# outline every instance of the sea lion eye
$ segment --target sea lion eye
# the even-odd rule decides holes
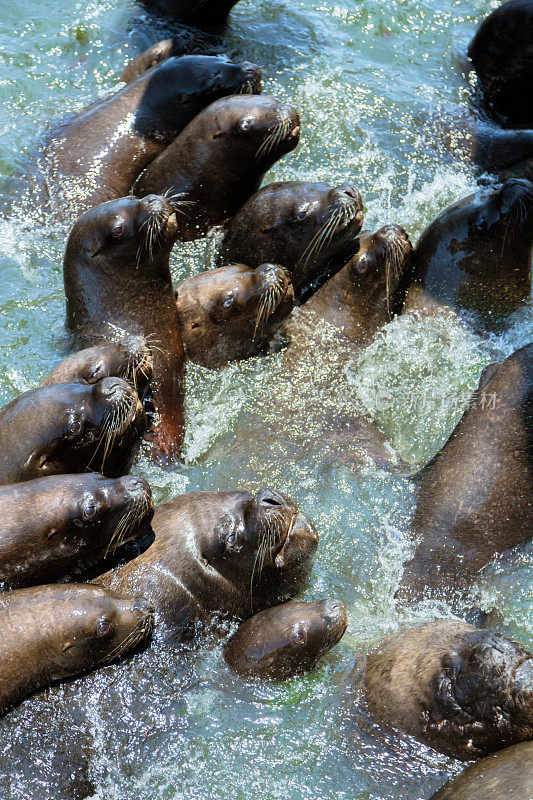
[[[103,364],[99,364],[88,376],[86,379],[88,383],[95,383],[103,377],[104,377],[104,368]]]
[[[96,625],[96,636],[101,637],[105,636],[111,631],[111,623],[104,617],[102,617],[97,620]]]
[[[293,639],[294,643],[297,644],[305,644],[307,639],[307,635],[305,630],[301,628],[299,628],[295,633]]]
[[[83,422],[80,420],[75,420],[70,423],[69,430],[69,432],[73,435],[78,435],[82,432],[83,428]]]
[[[253,128],[254,118],[250,115],[248,115],[239,120],[238,125],[238,130],[244,133],[249,131]]]
[[[112,235],[114,239],[119,239],[123,236],[124,230],[124,225],[121,223],[117,222],[115,226],[112,231]]]
[[[296,222],[297,221],[304,221],[307,216],[308,212],[307,208],[303,209],[300,209],[295,215]]]
[[[227,536],[226,541],[228,544],[233,545],[235,542],[237,538],[236,534],[234,531]]]
[[[86,506],[85,506],[83,510],[83,517],[88,520],[89,520],[93,519],[96,515],[97,511],[97,507],[95,505],[91,504]]]
[[[232,307],[235,301],[235,296],[234,292],[228,292],[224,297],[222,301],[222,304],[223,308],[228,309]]]

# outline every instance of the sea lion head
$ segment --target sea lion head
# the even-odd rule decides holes
[[[146,77],[142,75],[136,81],[146,80],[146,87],[136,112],[134,124],[137,131],[144,135],[156,137],[162,136],[168,144],[183,128],[190,121],[208,105],[224,96],[238,94],[259,94],[261,90],[262,72],[257,66],[248,62],[233,63],[226,55],[187,55],[178,57],[171,57],[152,70]],[[178,106],[180,123],[177,129],[175,116]]]
[[[146,480],[137,476],[126,476],[112,480],[94,472],[83,475],[59,477],[50,479],[57,484],[57,514],[50,519],[52,524],[46,536],[51,541],[60,541],[64,538],[68,541],[70,532],[76,537],[92,540],[98,556],[112,554],[121,546],[136,540],[141,532],[145,531],[153,516],[154,508],[150,486]],[[53,488],[48,480],[41,482],[42,489],[50,495]],[[47,515],[53,510],[53,504],[45,503]]]
[[[149,195],[141,199],[132,196],[106,202],[90,209],[78,218],[70,233],[65,254],[65,265],[72,263],[86,263],[92,271],[108,271],[110,266],[120,266],[121,271],[142,269],[156,272],[161,264],[168,266],[168,259],[177,231],[176,211],[174,206],[164,198],[154,195]]]
[[[130,382],[136,389],[140,397],[142,397],[152,377],[153,367],[153,361],[152,354],[144,337],[122,332],[119,338],[75,352],[66,358],[51,372],[42,380],[42,386],[67,382],[80,379],[92,385],[105,377],[120,377]],[[115,332],[110,329],[110,337]]]
[[[241,160],[245,155],[250,158],[252,169],[255,163],[262,173],[268,169],[280,158],[295,148],[299,141],[300,129],[300,120],[298,112],[294,107],[270,97],[261,95],[225,97],[213,104],[204,112],[210,135],[213,140],[221,139],[229,143],[231,150],[235,152],[236,165],[242,170]]]
[[[24,393],[6,406],[0,413],[0,440],[2,444],[4,482],[12,482],[57,474],[81,472],[88,468],[97,469],[109,477],[118,477],[126,472],[132,460],[136,443],[145,430],[146,418],[137,394],[130,384],[118,378],[106,378],[91,385],[82,380],[46,386]]]
[[[405,229],[395,223],[383,227],[373,233],[366,231],[361,234],[358,239],[359,246],[358,251],[349,263],[349,268],[354,285],[361,288],[367,294],[372,294],[373,286],[378,291],[382,286],[385,291],[389,314],[399,313],[398,302],[398,291],[404,281],[409,279],[411,262],[413,253],[413,247]]]
[[[203,564],[215,570],[222,579],[237,591],[235,613],[248,615],[256,609],[264,608],[289,597],[296,592],[310,570],[312,559],[318,543],[318,536],[314,527],[298,509],[293,501],[270,489],[262,489],[254,494],[248,491],[210,495],[212,501],[203,505],[205,517],[202,525],[196,527],[196,543]]]
[[[207,367],[214,367],[231,360],[246,358],[260,350],[290,313],[294,305],[294,294],[289,275],[285,269],[276,265],[264,264],[255,270],[243,265],[234,265],[207,271],[184,281],[178,288],[176,299],[179,313],[182,335],[187,357],[194,362]]]
[[[49,608],[50,619],[43,624],[52,627],[61,617],[60,634],[53,637],[57,644],[57,654],[54,661],[55,667],[67,674],[73,674],[117,661],[124,655],[133,651],[150,636],[153,628],[153,606],[142,598],[126,598],[108,589],[91,585],[86,586],[75,584],[70,587],[70,591],[63,599],[62,608]]]
[[[337,600],[330,599],[310,604],[294,600],[266,610],[243,622],[224,647],[224,657],[232,669],[243,676],[283,680],[311,669],[326,652],[338,643],[344,634],[347,624],[346,607]]]
[[[465,760],[482,756],[533,737],[533,655],[522,646],[492,631],[473,630],[459,641],[459,645],[443,656],[439,673],[434,676],[431,688],[436,703],[427,710],[426,728],[429,739],[444,743],[439,749]]]
[[[358,191],[348,184],[333,188],[323,184],[299,182],[270,183],[252,196],[230,222],[220,250],[219,263],[245,263],[254,268],[263,263],[276,263],[288,269],[296,292],[310,286],[325,269],[328,261],[343,251],[361,230],[363,215],[362,199]]]
[[[86,576],[89,570],[109,557],[116,555],[119,548],[139,543],[140,538],[152,532],[149,525],[154,512],[150,486],[144,479],[130,476],[110,480],[96,473],[51,476],[0,488],[0,512],[4,521],[4,546],[2,563],[0,567],[0,583],[7,589],[50,583],[82,574]],[[38,514],[32,513],[35,508],[40,509]]]

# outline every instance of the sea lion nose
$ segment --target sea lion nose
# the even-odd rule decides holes
[[[164,198],[158,195],[151,194],[146,196],[142,199],[142,203],[148,208],[150,212],[154,214],[158,212],[165,212],[168,206]]]
[[[148,496],[151,497],[151,489],[149,483],[145,479],[138,476],[126,476],[123,480],[123,485],[135,498]]]
[[[128,392],[129,388],[127,383],[122,379],[110,377],[103,379],[96,385],[104,398],[110,402],[115,403],[123,399]]]
[[[357,204],[362,206],[362,198],[359,192],[356,188],[349,184],[345,184],[337,187],[336,191],[342,196],[350,202],[355,201]]]
[[[533,658],[529,658],[520,665],[516,671],[514,678],[514,690],[525,694],[533,700]],[[530,712],[533,717],[533,707]]]
[[[132,607],[132,611],[144,617],[153,616],[155,612],[155,608],[152,603],[142,598],[137,598],[134,603]]]
[[[273,490],[265,488],[256,493],[255,499],[258,504],[268,508],[279,507],[285,505],[285,500],[280,494]]]

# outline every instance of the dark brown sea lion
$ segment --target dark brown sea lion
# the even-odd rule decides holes
[[[515,352],[502,363],[486,369],[469,406],[442,449],[416,477],[419,487],[418,500],[412,526],[413,534],[419,542],[413,558],[406,565],[397,597],[407,602],[433,596],[460,602],[480,569],[497,554],[531,539],[533,535],[533,343]]]
[[[100,577],[97,582],[126,594],[140,593],[153,602],[165,626],[165,633],[178,637],[189,633],[196,622],[208,620],[213,613],[246,618],[267,607],[281,602],[296,593],[309,573],[318,541],[316,530],[291,501],[271,489],[262,489],[254,495],[247,491],[225,492],[194,492],[180,496],[156,508],[152,525],[156,539],[144,553],[128,563]]]
[[[495,325],[516,309],[529,294],[531,287],[531,254],[533,246],[533,185],[525,180],[511,179],[496,187],[484,187],[468,197],[444,209],[423,232],[415,249],[413,266],[414,278],[403,310],[421,310],[430,312],[443,308],[460,308],[474,312],[484,325]]]
[[[165,14],[185,23],[205,28],[216,28],[224,26],[231,10],[238,0],[140,0],[146,8]]]
[[[218,254],[218,264],[244,263],[255,269],[263,263],[275,263],[288,269],[297,296],[312,286],[322,274],[327,272],[331,261],[350,245],[361,229],[363,217],[362,200],[358,191],[351,186],[345,185],[334,188],[319,183],[288,182],[269,184],[261,189],[247,201],[229,223]]]
[[[106,378],[92,385],[79,381],[42,387],[24,393],[6,405],[0,412],[0,486],[52,475],[84,472],[88,469],[98,470],[108,477],[119,477],[128,471],[146,426],[146,418],[137,394],[129,384],[118,378]]]
[[[468,766],[463,772],[446,783],[430,800],[531,800],[533,796],[533,742],[523,742],[495,753]]]
[[[393,315],[401,311],[407,285],[411,277],[411,264],[413,248],[407,233],[400,225],[385,225],[374,233],[367,231],[362,232],[354,245],[355,253],[345,266],[329,280],[302,305],[297,316],[286,327],[289,332],[294,325],[298,325],[304,316],[310,314],[339,329],[344,337],[358,345],[368,344],[380,328],[392,319]]]
[[[120,81],[126,83],[130,83],[144,73],[167,60],[171,57],[181,55],[175,52],[174,41],[171,37],[171,39],[162,40],[153,45],[143,52],[136,58],[131,60],[126,66],[120,77]]]
[[[257,191],[265,174],[277,160],[295,148],[299,141],[300,119],[297,111],[287,104],[265,96],[227,96],[212,104],[194,118],[185,129],[144,171],[133,188],[136,195],[157,194],[176,198],[185,203],[178,217],[179,230],[178,239],[192,240],[205,234],[210,228],[227,220]]]
[[[214,368],[229,361],[247,358],[259,352],[279,328],[294,307],[294,293],[288,274],[283,268],[268,263],[254,270],[242,265],[223,267],[202,273],[186,280],[178,287],[176,298],[186,356],[192,361],[205,367]]]
[[[480,88],[488,110],[498,121],[502,121],[509,126],[533,127],[533,109],[531,105],[531,87],[533,83],[533,0],[509,0],[494,10],[482,23],[468,49],[468,55],[477,73]]]
[[[242,623],[224,646],[224,658],[233,671],[246,678],[258,677],[263,679],[284,680],[312,669],[323,655],[340,641],[347,627],[346,607],[340,601],[328,599],[320,602],[310,603],[294,600],[259,613]]]
[[[533,737],[533,655],[522,646],[494,632],[478,629],[456,620],[440,620],[394,635],[368,656],[364,681],[366,699],[371,710],[380,721],[410,735],[447,755],[464,760],[478,758]]]
[[[73,380],[82,379],[88,383],[93,384],[105,377],[120,377],[130,382],[136,389],[140,397],[142,398],[152,377],[153,371],[153,364],[151,351],[141,336],[126,336],[118,339],[78,351],[65,358],[60,364],[44,377],[41,386],[69,382]]]
[[[115,593],[97,586],[81,584],[43,586],[0,593],[0,606],[3,612],[0,616],[0,714],[4,714],[36,691],[59,681],[63,681],[112,662],[133,651],[151,634],[153,623],[153,609],[145,600],[120,597]]]
[[[150,196],[142,200],[132,197],[123,198],[100,205],[83,214],[73,227],[68,240],[64,260],[64,278],[67,307],[67,328],[75,335],[78,345],[87,347],[100,342],[113,326],[144,339],[152,351],[153,369],[152,389],[158,418],[156,452],[169,457],[179,456],[183,438],[183,365],[184,357],[179,317],[174,297],[169,266],[169,258],[177,230],[176,215],[172,206],[162,198]]]
[[[120,546],[137,540],[147,529],[154,512],[149,484],[142,478],[129,476],[117,479],[108,479],[98,474],[90,473],[83,475],[65,475],[42,478],[0,488],[0,588],[15,589],[55,582],[68,578],[85,576]]]
[[[128,194],[141,171],[166,148],[199,112],[211,103],[225,95],[260,91],[261,71],[247,62],[233,63],[224,56],[184,56],[169,59],[155,69],[141,76],[103,101],[97,103],[51,132],[39,160],[39,165],[52,208],[74,217],[90,207]]]

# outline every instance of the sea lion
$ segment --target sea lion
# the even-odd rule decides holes
[[[481,24],[468,49],[468,54],[476,72],[486,108],[496,119],[510,127],[533,127],[533,111],[530,100],[531,86],[533,82],[533,49],[532,42],[533,20],[533,0],[509,0],[494,10]]]
[[[504,800],[531,800],[533,796],[533,742],[523,742],[495,753],[468,766],[461,774],[450,779],[430,800]]]
[[[271,338],[294,307],[294,292],[287,272],[282,268],[267,263],[254,270],[242,265],[223,267],[201,273],[186,280],[177,287],[176,300],[185,352],[188,359],[205,367],[214,368],[230,361],[247,358],[259,352]]]
[[[149,196],[141,200],[134,197],[126,197],[97,206],[81,216],[71,230],[64,257],[64,277],[68,330],[75,336],[78,346],[87,347],[101,341],[112,326],[144,339],[152,351],[153,363],[152,389],[158,420],[155,447],[157,453],[171,458],[179,455],[183,438],[183,348],[180,331],[180,322],[173,291],[169,265],[169,258],[177,230],[176,214],[170,203],[156,196]]]
[[[0,604],[5,612],[0,615],[0,716],[4,714],[36,691],[59,681],[63,681],[112,662],[133,651],[150,635],[153,625],[153,609],[145,600],[124,598],[113,592],[96,586],[81,584],[43,586],[0,593]]]
[[[340,641],[347,627],[346,607],[340,601],[328,599],[320,602],[310,603],[294,600],[261,612],[243,622],[224,646],[224,658],[233,671],[246,678],[254,677],[279,681],[284,680],[312,669],[323,655]]]
[[[111,480],[98,474],[90,473],[82,475],[65,475],[42,478],[0,488],[0,588],[15,589],[83,577],[99,563],[101,572],[105,558],[122,545],[137,541],[149,526],[153,511],[150,486],[144,479],[130,476]]]
[[[260,91],[261,71],[249,62],[233,63],[224,56],[195,56],[171,58],[102,101],[95,103],[82,113],[60,125],[50,133],[38,161],[51,208],[73,218],[92,206],[127,195],[142,170],[159,155],[203,108],[225,95]]]
[[[288,334],[307,314],[325,321],[339,330],[345,338],[357,345],[368,344],[380,328],[391,320],[393,315],[401,312],[406,289],[411,277],[411,264],[413,248],[407,233],[400,225],[392,224],[384,226],[375,232],[363,231],[354,244],[355,253],[343,268],[332,277],[302,305],[297,316],[284,327]]]
[[[404,307],[404,311],[424,311],[430,313],[443,308],[464,309],[475,313],[477,319],[485,326],[494,326],[515,310],[531,291],[531,253],[533,245],[533,185],[525,180],[511,179],[496,187],[486,187],[444,209],[423,232],[415,249],[413,263],[413,279]]]
[[[137,394],[129,384],[118,378],[105,378],[92,385],[79,381],[42,387],[25,392],[0,410],[0,486],[52,475],[85,472],[88,468],[97,469],[108,477],[119,477],[128,471],[146,426],[146,418]]]
[[[533,343],[517,351],[499,365],[492,365],[483,372],[477,391],[443,448],[415,478],[419,486],[418,500],[412,524],[413,534],[419,542],[414,556],[406,565],[397,597],[406,602],[434,596],[445,598],[454,604],[461,603],[477,572],[497,554],[531,539],[533,535],[533,476],[531,443],[533,439]]]
[[[533,737],[533,655],[522,646],[492,631],[480,630],[457,620],[439,620],[392,636],[368,656],[364,678],[365,696],[371,711],[381,721],[452,757],[464,760],[478,758]]]
[[[96,582],[125,594],[134,594],[140,592],[153,602],[164,627],[164,636],[182,637],[189,634],[197,621],[207,621],[214,613],[245,618],[267,607],[281,602],[296,593],[309,573],[318,541],[317,533],[311,523],[298,510],[294,502],[269,489],[263,489],[254,494],[247,491],[221,492],[194,492],[180,496],[157,507],[152,523],[156,539],[144,553],[126,564],[101,576]]]
[[[411,245],[404,229],[396,225],[388,225],[373,233],[366,232],[352,244],[352,256],[347,264],[294,312],[282,326],[279,337],[289,342],[277,358],[274,376],[254,406],[246,408],[234,430],[214,443],[209,457],[217,456],[222,464],[230,458],[245,466],[257,456],[257,442],[261,444],[261,455],[276,464],[291,460],[328,466],[342,464],[352,469],[370,467],[407,474],[413,471],[397,455],[387,438],[367,416],[349,381],[347,367],[400,308],[406,280],[410,274]]]
[[[236,214],[239,209],[258,189],[265,174],[274,163],[297,146],[300,132],[300,120],[297,110],[287,104],[265,95],[223,97],[198,114],[164,152],[151,162],[140,176],[132,190],[138,195],[155,194],[178,198],[184,205],[178,218],[180,240],[193,240],[205,234],[211,227],[220,224]]]
[[[348,184],[333,188],[323,184],[296,182],[271,183],[261,189],[247,201],[228,224],[217,258],[219,266],[234,263],[242,263],[256,269],[261,263],[274,263],[284,267],[289,271],[297,297],[307,290],[326,272],[334,258],[339,256],[355,238],[361,229],[363,218],[362,200],[358,191]],[[346,258],[337,268],[344,265]]]
[[[140,0],[145,7],[171,17],[182,22],[204,28],[219,28],[225,25],[231,10],[238,0]]]
[[[93,384],[105,377],[121,377],[132,384],[141,398],[143,397],[153,374],[153,364],[151,351],[141,336],[126,336],[119,339],[90,347],[71,354],[43,378],[41,386],[68,382],[78,379],[82,379],[88,383]]]

